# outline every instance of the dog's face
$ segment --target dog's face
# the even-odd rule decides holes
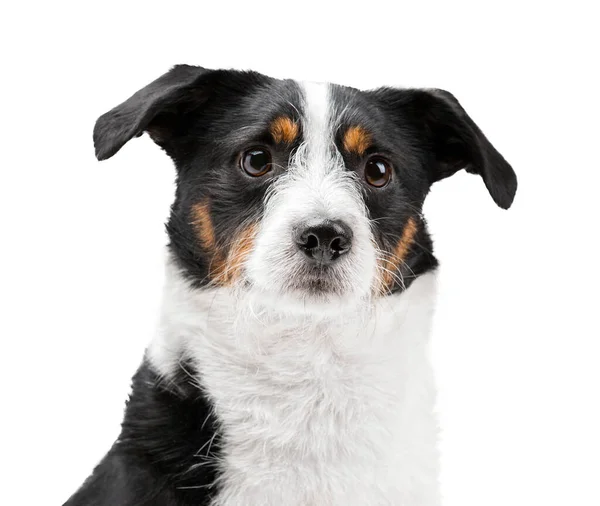
[[[505,209],[511,205],[516,189],[516,178],[510,166],[484,136],[451,94],[440,90],[408,90],[385,88],[367,92],[331,84],[314,84],[274,79],[253,72],[213,71],[198,67],[178,66],[99,119],[94,134],[97,156],[104,160],[118,151],[130,139],[146,131],[173,159],[177,169],[177,194],[168,225],[171,253],[196,286],[223,286],[254,291],[275,303],[287,300],[304,302],[356,301],[380,297],[404,288],[411,280],[436,265],[421,212],[424,199],[431,185],[463,168],[482,177],[494,201]]]

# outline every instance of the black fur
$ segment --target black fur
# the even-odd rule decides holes
[[[220,430],[209,401],[193,379],[196,372],[189,363],[182,363],[179,374],[168,382],[163,381],[145,361],[133,378],[131,395],[127,405],[121,433],[117,441],[78,492],[66,502],[64,506],[96,506],[207,505],[218,487],[214,484],[217,474],[216,461],[219,454]]]
[[[108,159],[132,138],[146,132],[173,158],[177,172],[177,192],[167,227],[171,253],[198,289],[207,284],[213,253],[199,239],[194,224],[193,207],[208,200],[216,243],[224,245],[246,224],[248,218],[262,215],[264,198],[271,181],[286,169],[291,154],[302,140],[302,132],[291,145],[274,145],[267,129],[274,118],[284,115],[297,120],[301,130],[302,94],[295,81],[274,79],[254,72],[218,71],[179,65],[98,119],[93,135],[98,159]],[[481,176],[494,201],[502,208],[510,207],[516,191],[516,177],[509,164],[498,153],[452,95],[440,90],[400,90],[387,88],[366,92],[334,85],[332,95],[335,108],[341,115],[335,140],[349,170],[356,171],[363,182],[364,157],[347,153],[342,149],[344,131],[359,124],[371,133],[373,142],[366,155],[379,154],[391,161],[395,174],[391,184],[379,190],[364,184],[364,197],[372,219],[376,220],[375,237],[382,250],[393,251],[410,218],[417,220],[418,230],[404,264],[399,269],[407,287],[413,279],[437,266],[426,225],[421,216],[423,202],[432,184],[462,169]],[[133,392],[128,403],[120,437],[79,491],[67,502],[66,506],[207,505],[217,489],[221,432],[209,401],[192,378],[197,376],[183,356],[180,374],[167,385],[145,361],[133,379]],[[257,145],[270,148],[275,168],[267,178],[250,178],[239,169],[240,152]],[[405,289],[397,282],[391,291]]]

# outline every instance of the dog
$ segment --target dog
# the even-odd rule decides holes
[[[146,132],[173,160],[177,174],[176,196],[167,225],[169,240],[164,293],[159,327],[133,379],[119,438],[80,489],[66,502],[67,506],[191,505],[230,506],[365,506],[369,505],[436,506],[440,504],[434,381],[427,350],[435,299],[437,263],[421,208],[431,185],[463,169],[480,176],[497,206],[510,208],[517,190],[516,174],[450,92],[437,89],[378,88],[367,92],[339,85],[275,79],[255,72],[178,65],[98,119],[93,133],[97,159],[110,159],[130,140]]]

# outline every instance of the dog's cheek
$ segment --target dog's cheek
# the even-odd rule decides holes
[[[214,225],[210,212],[211,205],[210,200],[207,198],[191,207],[192,222],[191,223],[193,228],[201,250],[205,255],[205,259],[208,269],[208,276],[211,281],[215,281],[223,270],[225,264],[225,260],[221,251],[217,244]]]
[[[221,284],[230,285],[241,279],[247,262],[254,248],[258,225],[255,223],[251,223],[240,230],[236,235],[228,251],[226,260],[223,266],[223,270],[220,274],[221,280]]]
[[[379,279],[376,290],[380,296],[390,293],[393,289],[397,281],[401,280],[399,270],[408,257],[418,231],[418,222],[414,217],[410,217],[407,221],[403,229],[401,236],[391,248],[382,248],[380,257],[378,258],[379,270]]]
[[[229,238],[223,241],[217,240],[214,226],[210,211],[211,207],[209,198],[204,200],[192,206],[191,212],[193,228],[201,249],[205,253],[209,280],[213,283],[220,286],[230,286],[240,279],[246,262],[253,249],[257,230],[257,224],[253,222],[241,228]]]
[[[193,227],[200,245],[205,252],[213,255],[216,250],[216,245],[215,232],[210,213],[210,200],[207,198],[199,203],[193,205],[191,211]]]

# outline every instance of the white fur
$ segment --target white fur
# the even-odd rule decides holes
[[[286,175],[280,177],[269,196],[251,256],[245,265],[243,282],[236,287],[192,289],[175,266],[169,262],[160,330],[148,350],[149,361],[167,378],[177,370],[181,357],[192,360],[199,373],[198,380],[214,405],[223,430],[220,492],[212,506],[438,506],[438,460],[436,447],[437,423],[433,412],[435,392],[428,356],[428,339],[435,295],[435,274],[423,274],[403,293],[385,297],[373,296],[377,276],[376,253],[367,212],[358,185],[345,167],[332,139],[333,112],[329,106],[327,85],[304,85],[303,144],[295,154]],[[341,219],[352,225],[354,237],[351,251],[335,263],[340,296],[317,301],[288,289],[303,260],[292,240],[292,229],[299,224],[322,219]]]
[[[177,368],[180,355],[191,358],[200,373],[199,381],[213,402],[224,431],[221,491],[213,506],[279,505],[294,506],[365,506],[370,505],[439,506],[438,488],[437,423],[433,412],[435,392],[428,354],[428,338],[435,294],[435,275],[431,272],[420,277],[403,293],[377,299],[370,306],[341,311],[336,315],[302,315],[268,307],[250,296],[224,288],[193,290],[172,265],[168,269],[160,331],[147,352],[154,367],[167,377]]]

